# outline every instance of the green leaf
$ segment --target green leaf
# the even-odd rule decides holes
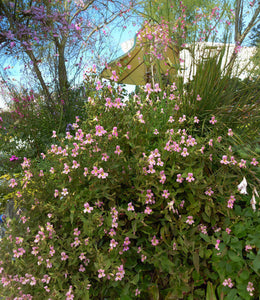
[[[237,290],[235,289],[231,289],[227,295],[226,299],[232,300],[239,299],[237,296]]]
[[[83,300],[89,300],[90,299],[89,296],[89,292],[87,289],[87,292],[86,290],[82,299]]]
[[[208,217],[211,217],[211,210],[210,206],[206,204],[205,208],[205,212]]]
[[[213,284],[210,282],[208,282],[207,285],[206,300],[217,300],[214,289]]]
[[[239,278],[240,278],[245,281],[246,279],[247,281],[250,275],[249,271],[245,270],[241,272],[239,276]]]
[[[132,298],[130,296],[126,295],[122,295],[120,298],[120,300],[132,300]]]
[[[159,290],[157,285],[154,285],[150,287],[149,290],[149,294],[152,296],[151,300],[159,300]]]
[[[73,223],[74,217],[75,209],[71,209],[70,214],[70,219],[72,225]]]
[[[253,263],[253,267],[256,272],[258,272],[258,271],[260,268],[260,255],[258,254],[254,260]]]
[[[200,237],[208,243],[212,242],[211,241],[210,237],[208,235],[200,233]]]
[[[233,251],[229,250],[228,253],[229,258],[233,261],[236,262],[237,262],[241,261],[241,257]]]
[[[196,251],[197,252],[193,252],[193,263],[195,268],[197,272],[198,273],[199,273],[199,269],[200,263],[199,253]]]
[[[131,282],[132,283],[135,285],[137,285],[137,284],[139,280],[139,274],[140,273],[136,274]]]

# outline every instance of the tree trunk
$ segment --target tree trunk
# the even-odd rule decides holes
[[[25,51],[30,58],[33,63],[33,67],[37,77],[40,82],[42,88],[44,93],[47,100],[47,104],[50,104],[51,99],[51,95],[47,86],[42,76],[42,74],[38,66],[37,61],[32,51],[33,50],[27,50]]]
[[[58,68],[59,86],[59,91],[60,95],[67,105],[68,99],[68,94],[69,84],[67,76],[67,72],[65,62],[65,54],[64,56],[65,47],[63,44],[59,44],[58,49],[59,57],[58,64]]]

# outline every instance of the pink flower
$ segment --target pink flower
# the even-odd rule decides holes
[[[109,108],[113,107],[113,103],[111,99],[112,98],[106,98],[106,102],[105,106]]]
[[[213,124],[217,123],[217,119],[216,121],[215,116],[212,116],[210,121],[208,121],[212,124]]]
[[[112,134],[114,136],[118,137],[117,127],[113,127]]]
[[[143,262],[147,259],[147,255],[146,257],[143,253],[141,256],[141,261]]]
[[[81,261],[85,259],[86,259],[85,254],[83,253],[81,253],[79,257],[79,258]]]
[[[86,177],[88,173],[88,168],[86,167],[84,167],[84,171],[83,175]]]
[[[98,168],[95,166],[93,166],[93,171],[92,169],[91,174],[95,175],[93,176],[98,176]]]
[[[119,145],[116,146],[116,151],[114,151],[114,153],[120,155],[122,151],[123,150],[121,150]]]
[[[103,88],[103,87],[100,81],[97,81],[96,89],[97,91]]]
[[[248,282],[247,288],[247,292],[248,291],[250,296],[252,297],[253,295],[253,291],[256,289],[253,287],[253,283],[252,282]]]
[[[120,265],[118,268],[118,273],[117,271],[115,281],[119,281],[117,280],[121,281],[124,277],[125,272],[123,266],[124,265]]]
[[[105,134],[106,133],[108,132],[105,130],[104,129],[102,126],[98,125],[96,127],[96,136],[101,136]]]
[[[229,279],[225,279],[223,283],[223,286],[228,286],[230,288],[234,287],[233,286],[233,284],[231,278],[227,278]]]
[[[65,163],[64,164],[64,169],[62,173],[67,174],[71,171],[70,170],[69,166]]]
[[[100,168],[98,171],[98,178],[100,178],[105,179],[108,175],[108,173],[106,172],[104,172],[103,168]]]
[[[182,115],[184,116],[179,118],[179,123],[183,123],[186,119],[186,115]]]
[[[222,155],[222,160],[219,162],[222,164],[227,164],[231,163],[227,160],[227,156],[225,154],[223,157]]]
[[[10,187],[15,188],[13,187],[17,186],[16,180],[13,178],[9,181],[11,182],[9,186]]]
[[[215,245],[215,250],[216,248],[219,252],[220,249],[219,248],[220,240],[218,238]]]
[[[168,122],[173,123],[174,121],[173,117],[171,116],[170,115]]]
[[[154,86],[154,92],[161,92],[161,88],[159,87],[159,83],[156,83]]]
[[[194,119],[194,123],[199,123],[199,120],[197,116],[195,116]]]
[[[111,251],[114,247],[115,249],[118,244],[117,240],[116,242],[115,239],[112,239],[110,242],[110,249]]]
[[[150,83],[146,83],[146,85],[144,89],[144,91],[148,93],[149,94],[154,90],[151,88],[151,84]]]
[[[177,174],[177,178],[176,181],[180,183],[182,183],[184,179],[184,177],[183,179],[181,174]]]
[[[188,173],[188,177],[185,179],[189,182],[191,182],[195,180],[194,176],[193,178],[193,173]]]
[[[231,209],[233,209],[234,202],[236,201],[235,197],[232,195],[231,195],[228,201],[227,207]]]
[[[167,199],[169,197],[170,193],[169,194],[168,190],[163,190],[162,198],[163,197]]]
[[[196,99],[197,101],[201,101],[202,98],[201,98],[199,94],[198,94]]]
[[[201,223],[198,227],[202,234],[208,235],[206,234],[208,234],[207,231],[207,226],[202,224]]]
[[[67,188],[63,188],[62,192],[60,193],[64,196],[68,195],[68,191]]]
[[[176,98],[174,94],[170,94],[169,99],[170,100],[174,100]]]
[[[102,278],[106,276],[105,273],[104,269],[99,269],[98,271],[99,275],[98,273],[98,278]]]
[[[73,164],[72,168],[73,168],[77,169],[80,165],[81,164],[77,163],[77,161],[73,160]]]
[[[134,205],[133,207],[132,202],[130,202],[129,204],[128,202],[128,206],[127,210],[130,211],[134,211]]]
[[[81,264],[79,270],[79,272],[84,272],[86,270],[84,266]]]
[[[150,214],[152,213],[152,209],[149,207],[147,205],[144,211],[144,213],[149,215]]]
[[[213,192],[210,186],[206,191],[205,194],[209,196],[211,196],[214,192],[214,190]]]
[[[155,236],[154,235],[151,241],[151,242],[153,246],[157,246],[159,244],[159,240],[155,238],[157,237]]]
[[[230,228],[226,228],[227,235],[228,234],[230,234],[231,233],[231,229]]]
[[[112,72],[112,77],[111,75],[110,79],[116,81],[114,82],[118,81],[119,77],[116,75],[116,71],[114,69]]]
[[[74,232],[72,233],[76,236],[79,236],[81,232],[77,229],[79,228],[74,228]]]
[[[232,129],[228,129],[228,136],[233,136],[233,132]]]
[[[12,155],[12,157],[8,160],[13,161],[20,159],[14,155]],[[1,127],[0,126],[0,128],[1,128]]]
[[[194,223],[193,216],[188,216],[186,222],[187,224],[192,225]]]
[[[47,263],[46,267],[48,268],[52,268],[52,264],[49,259],[46,259],[46,263]]]
[[[89,212],[87,213],[91,213],[91,212],[93,209],[94,208],[90,206],[88,202],[87,201],[84,205],[84,213]]]
[[[184,157],[185,157],[189,155],[188,150],[187,152],[187,148],[183,148],[183,152],[180,154]]]
[[[239,167],[242,168],[246,168],[246,160],[242,159],[241,160],[238,164]]]
[[[252,165],[257,166],[258,164],[258,160],[257,162],[256,158],[253,158],[251,162]]]
[[[59,193],[60,192],[56,189],[55,188],[54,196],[55,198],[58,197]]]
[[[247,252],[251,252],[249,251],[252,250],[252,246],[250,245],[246,245],[245,247],[245,251]]]

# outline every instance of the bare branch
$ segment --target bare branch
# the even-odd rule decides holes
[[[70,21],[71,23],[75,17],[82,12],[87,10],[91,4],[94,4],[92,3],[96,0],[90,0],[90,2],[83,7],[77,10],[73,16],[72,17]]]
[[[257,7],[252,18],[248,24],[246,28],[243,33],[239,30],[239,20],[241,17],[241,13],[236,9],[235,31],[235,40],[237,45],[241,45],[247,35],[250,31],[259,21],[258,16],[259,18],[260,12],[260,2]],[[227,66],[229,70],[231,69],[234,64],[235,60],[237,56],[237,49],[234,49],[229,62]],[[238,0],[238,7],[241,8],[241,0]]]
[[[116,18],[122,14],[122,12],[119,13],[114,15],[110,20],[103,23],[95,27],[90,33],[87,37],[85,41],[86,42],[88,42],[92,35],[96,32],[100,30],[100,29],[114,21]]]
[[[244,31],[240,36],[238,40],[235,41],[239,43],[240,44],[241,44],[249,32],[259,21],[260,20],[257,20],[258,17],[260,13],[260,3],[259,5],[255,11],[255,12],[251,20],[248,25]]]

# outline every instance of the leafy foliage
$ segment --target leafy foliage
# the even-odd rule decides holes
[[[149,84],[138,94],[130,96],[128,101],[123,100],[125,91],[113,84],[97,90],[92,88],[86,108],[88,113],[87,119],[76,120],[66,135],[53,132],[53,143],[39,164],[24,158],[22,176],[10,180],[10,188],[14,193],[19,215],[17,219],[8,219],[6,236],[1,242],[0,254],[2,283],[1,292],[3,296],[42,299],[101,299],[109,298],[122,299],[182,299],[223,297],[250,299],[250,292],[258,298],[259,260],[260,250],[258,230],[252,230],[259,227],[259,206],[253,207],[251,197],[257,195],[254,189],[257,185],[259,152],[253,149],[247,154],[247,160],[236,149],[236,132],[226,127],[213,114],[201,114],[200,121],[194,114],[184,115],[185,104],[176,83],[160,90],[159,84],[153,87]],[[194,96],[187,92],[185,97],[193,106],[192,113],[207,99],[194,100]],[[240,194],[237,187],[244,175],[248,179],[248,194]]]

